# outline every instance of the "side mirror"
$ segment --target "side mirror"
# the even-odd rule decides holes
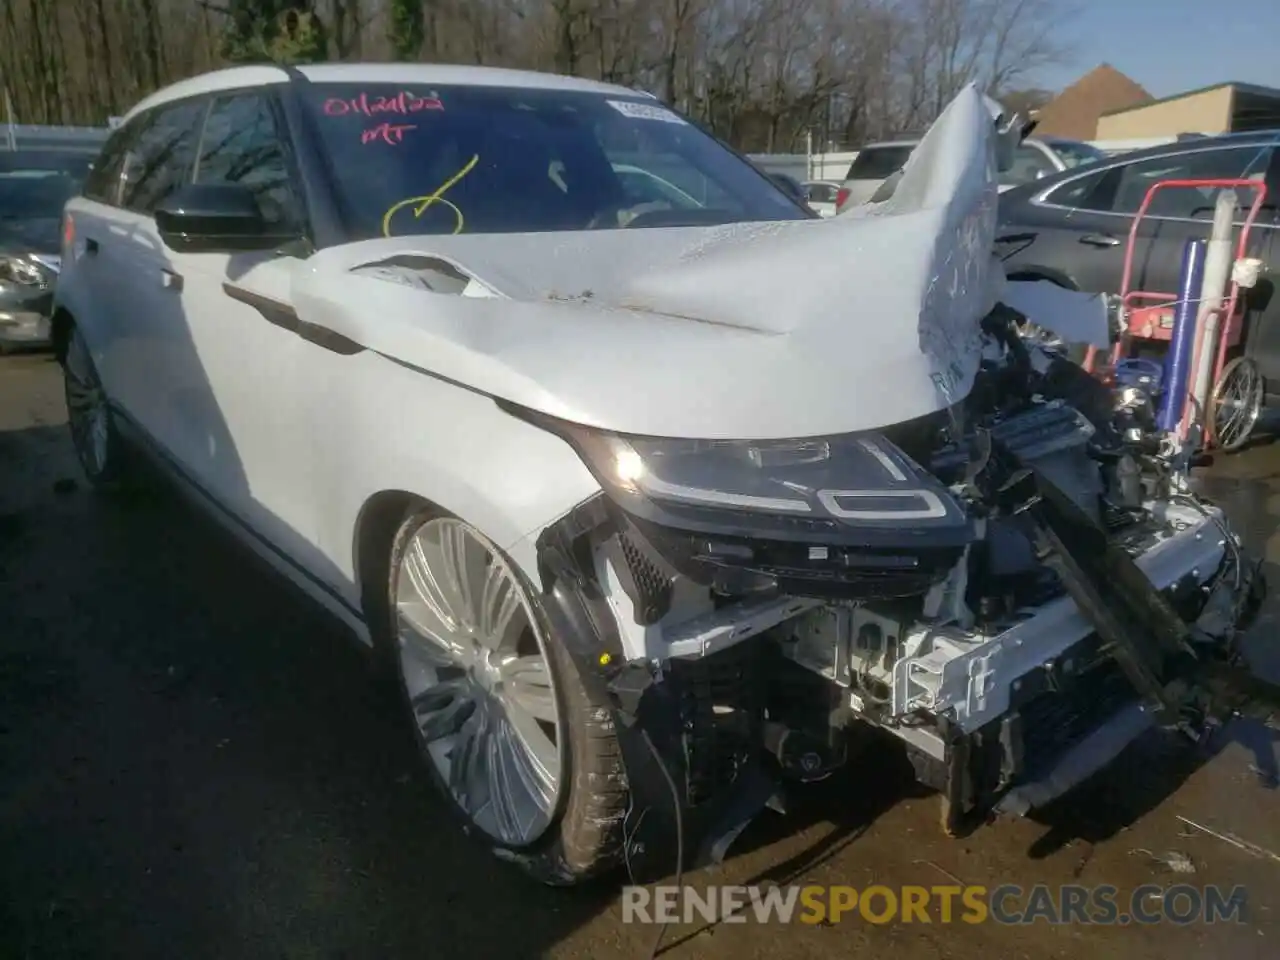
[[[1047,169],[1041,168],[1036,171],[1035,176],[1035,180],[1041,180],[1050,176],[1054,172]]]
[[[190,184],[178,189],[156,208],[155,217],[160,236],[166,245],[178,252],[240,252],[271,249],[295,239],[296,235],[268,225],[263,216],[251,189],[244,185],[232,183],[212,183],[208,184]]]

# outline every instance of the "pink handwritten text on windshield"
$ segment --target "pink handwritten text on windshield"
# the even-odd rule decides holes
[[[405,132],[417,129],[417,125],[409,124],[393,124],[385,122],[366,129],[361,134],[361,144],[379,143],[396,144],[402,143]]]
[[[363,93],[351,98],[330,98],[325,101],[323,107],[324,114],[331,117],[340,117],[349,115],[371,117],[389,114],[409,115],[426,111],[443,111],[444,106],[440,99],[430,96],[421,96],[405,91],[396,94],[389,96],[379,96]]]

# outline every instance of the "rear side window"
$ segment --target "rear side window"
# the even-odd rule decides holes
[[[1122,167],[1108,209],[1118,213],[1137,213],[1152,185],[1163,180],[1240,179],[1251,176],[1261,180],[1271,150],[1266,147],[1248,146],[1171,155],[1135,162]],[[1211,187],[1164,188],[1155,194],[1148,209],[1148,215],[1183,218],[1211,216],[1218,189]]]
[[[882,180],[903,167],[913,151],[914,146],[896,146],[870,147],[862,149],[849,168],[846,180]]]
[[[205,101],[188,101],[162,107],[149,114],[135,141],[130,143],[125,160],[121,202],[124,207],[135,212],[149,215],[179,187],[187,182],[193,164],[199,127],[206,105]]]
[[[216,98],[209,113],[200,143],[199,156],[193,183],[236,183],[249,187],[253,192],[264,219],[273,226],[298,227],[300,220],[291,184],[284,143],[276,124],[270,100],[260,94],[238,94]]]
[[[1087,175],[1076,178],[1060,185],[1045,196],[1044,202],[1070,208],[1097,209],[1093,199],[1099,195],[1101,186],[1113,170],[1100,170]]]

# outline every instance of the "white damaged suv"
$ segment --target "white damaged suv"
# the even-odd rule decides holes
[[[722,857],[730,840],[790,782],[820,778],[845,761],[848,735],[875,727],[898,738],[924,781],[941,791],[949,830],[993,810],[1026,813],[1105,765],[1146,726],[1204,723],[1213,697],[1201,696],[1204,663],[1229,664],[1257,582],[1218,509],[1168,485],[1100,382],[1018,337],[1019,312],[1054,294],[1006,282],[993,250],[999,132],[976,91],[964,91],[916,150],[893,199],[874,215],[819,220],[744,159],[647,94],[595,82],[500,70],[403,64],[235,68],[176,84],[139,103],[109,139],[83,194],[68,204],[54,324],[75,447],[88,477],[104,491],[128,482],[142,452],[163,466],[242,539],[347,624],[396,677],[432,779],[469,831],[546,882],[569,884],[619,863],[624,833],[657,871],[683,846],[688,860]],[[629,191],[635,169],[673,189]]]

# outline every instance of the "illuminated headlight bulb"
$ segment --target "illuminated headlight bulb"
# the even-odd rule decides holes
[[[641,456],[633,449],[626,447],[617,450],[615,456],[615,475],[618,482],[626,487],[633,487],[645,473],[645,467]]]

